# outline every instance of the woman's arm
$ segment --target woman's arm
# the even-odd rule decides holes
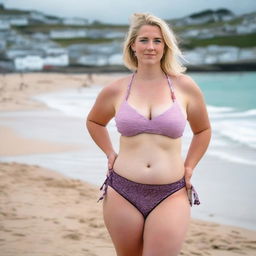
[[[100,92],[92,108],[87,117],[86,124],[88,130],[92,138],[95,142],[101,149],[106,155],[108,159],[108,168],[112,168],[115,159],[117,154],[115,152],[110,139],[109,134],[106,127],[107,123],[112,119],[115,114],[115,109],[114,105],[115,97],[116,93],[112,86],[107,86]]]
[[[184,163],[185,169],[185,175],[187,187],[190,188],[191,186],[190,180],[193,172],[193,170],[203,156],[207,149],[210,141],[211,135],[211,128],[205,103],[203,95],[200,89],[194,81],[190,77],[186,77],[187,86],[186,87],[188,101],[187,102],[187,118],[189,122],[191,129],[193,133],[193,137]]]

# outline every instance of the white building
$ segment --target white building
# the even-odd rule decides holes
[[[239,58],[240,61],[256,61],[256,47],[252,47],[254,48],[250,48],[240,49],[238,58]]]
[[[30,18],[38,21],[44,22],[45,20],[45,15],[44,15],[41,13],[37,11],[34,11],[30,12]]]
[[[0,19],[0,30],[9,30],[11,26],[10,25],[9,21],[8,21],[5,19]]]
[[[44,58],[43,59],[43,65],[46,66],[68,66],[69,64],[69,56],[67,54],[64,54],[60,55],[49,55]]]
[[[28,70],[35,70],[33,71],[39,70],[43,70],[45,66],[68,66],[69,64],[69,58],[67,54],[63,54],[59,55],[47,55],[44,57],[37,55],[33,55],[21,56],[14,58],[14,62],[15,70],[23,71]]]
[[[64,18],[63,20],[62,18],[62,23],[66,25],[72,25],[81,26],[86,25],[88,24],[88,20],[80,18]]]
[[[29,22],[27,18],[23,17],[17,17],[19,16],[15,17],[16,16],[12,17],[9,19],[9,23],[12,25],[19,26],[25,26],[29,24]]]
[[[238,34],[246,34],[255,33],[256,31],[256,23],[250,23],[252,24],[248,24],[238,25],[236,28],[237,35]]]
[[[6,48],[6,41],[2,40],[0,42],[0,51],[4,51]]]
[[[101,66],[106,65],[108,64],[108,60],[107,56],[97,55],[84,55],[79,58],[78,57],[77,63],[79,64],[91,66]]]
[[[14,59],[14,62],[15,70],[21,71],[30,70],[42,70],[44,65],[44,62],[42,57],[41,56],[31,55],[27,55],[29,56],[18,57]]]
[[[82,38],[87,36],[87,31],[85,30],[79,29],[81,30],[51,30],[49,35],[51,39],[65,39],[78,38]]]
[[[109,65],[123,65],[123,55],[120,53],[116,53],[118,54],[114,54],[110,56],[108,61]]]

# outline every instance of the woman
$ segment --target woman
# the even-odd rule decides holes
[[[200,204],[196,193],[190,182],[193,170],[207,149],[210,139],[211,131],[206,108],[202,94],[199,88],[189,76],[182,74],[186,69],[178,62],[182,55],[179,49],[173,32],[164,21],[150,14],[134,14],[132,22],[124,46],[124,61],[126,66],[135,72],[107,86],[100,93],[87,118],[87,127],[95,143],[101,148],[108,158],[108,174],[105,184],[103,208],[104,221],[112,239],[118,256],[177,256],[181,249],[189,223],[190,215],[190,194],[191,188],[195,197],[194,204]],[[181,139],[187,119],[194,135],[185,160],[181,157]],[[120,133],[120,148],[118,154],[114,151],[106,126],[114,116],[117,128]]]

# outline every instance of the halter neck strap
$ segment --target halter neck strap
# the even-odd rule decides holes
[[[172,83],[172,81],[168,75],[166,74],[167,79],[168,83],[171,93],[171,97],[174,102],[176,99],[173,88]]]
[[[127,100],[129,96],[131,88],[131,86],[135,76],[135,73],[133,73],[132,77],[129,84],[127,89],[126,98],[125,99]]]
[[[167,79],[171,94],[171,97],[174,102],[176,98],[174,92],[172,84],[172,80],[170,78],[167,74],[165,74]],[[135,75],[135,73],[133,73],[132,77],[128,85],[127,91],[125,99],[126,100],[128,99],[130,92],[132,83],[134,79]]]

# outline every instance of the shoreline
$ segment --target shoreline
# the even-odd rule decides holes
[[[77,65],[75,66],[59,67],[55,66],[49,67],[45,69],[38,71],[27,71],[5,70],[0,68],[0,74],[16,74],[37,73],[51,73],[74,74],[104,74],[123,73],[127,73],[132,72],[122,65],[93,66],[81,66]],[[250,72],[248,71],[255,72],[256,70],[256,62],[247,61],[249,62],[226,63],[220,63],[210,64],[204,65],[205,64],[194,65],[186,65],[187,69],[187,72],[246,72]]]

